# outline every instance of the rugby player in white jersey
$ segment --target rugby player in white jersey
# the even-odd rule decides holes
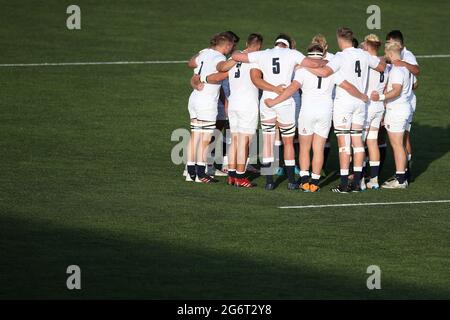
[[[228,72],[228,77],[230,89],[230,95],[228,101],[228,116],[230,125],[231,139],[231,143],[228,156],[228,175],[227,184],[242,187],[250,188],[254,186],[249,179],[245,176],[248,153],[248,149],[257,127],[258,123],[258,105],[259,101],[258,97],[259,93],[258,89],[251,80],[250,73],[250,69],[257,67],[253,63],[237,63],[231,59],[234,65]],[[261,35],[253,33],[249,35],[246,44],[246,48],[243,52],[249,53],[259,51],[262,46],[263,39]],[[221,71],[228,69],[228,66],[222,65]]]
[[[312,44],[316,43],[320,45],[323,49],[324,47],[325,54],[323,58],[325,60],[330,61],[334,58],[334,54],[329,52],[328,49],[329,47],[325,36],[321,34],[318,34],[313,37],[311,42]],[[331,144],[330,143],[330,132],[329,135],[325,144],[324,153],[323,169],[324,167],[325,169],[327,162],[330,151]],[[333,91],[332,99],[334,100],[335,96],[335,88]]]
[[[304,68],[300,68],[296,70],[294,79],[290,86],[280,95],[274,99],[265,99],[265,103],[269,107],[280,104],[301,88],[303,103],[298,120],[298,128],[300,144],[300,188],[307,192],[315,192],[319,190],[319,181],[324,159],[324,151],[325,145],[331,126],[333,107],[332,95],[336,84],[357,98],[365,101],[369,98],[359,91],[352,85],[346,81],[339,79],[339,75],[335,74],[325,78],[319,77]],[[315,59],[323,59],[325,49],[318,43],[312,43],[308,49],[308,57]],[[310,169],[311,163],[310,156],[311,146],[313,150],[312,173],[310,182]]]
[[[402,49],[401,54],[401,60],[398,60],[394,63],[398,66],[402,66],[407,68],[412,75],[413,79],[413,90],[412,90],[409,98],[412,108],[413,112],[410,117],[407,129],[405,132],[405,145],[407,152],[407,178],[409,182],[411,173],[410,163],[412,159],[412,150],[410,136],[411,127],[413,119],[414,114],[416,109],[416,96],[414,91],[417,87],[417,77],[420,72],[420,68],[417,61],[415,55],[404,46],[404,38],[402,33],[398,30],[393,30],[387,34],[386,38],[387,42],[395,41],[395,42],[399,43]]]
[[[293,143],[295,132],[295,101],[291,98],[270,108],[265,105],[264,100],[268,98],[273,98],[283,91],[283,87],[287,86],[291,83],[292,75],[297,64],[312,67],[319,67],[324,65],[323,61],[306,58],[299,51],[290,49],[292,45],[288,36],[281,34],[274,41],[274,48],[251,53],[237,52],[233,53],[232,58],[236,61],[248,63],[257,63],[259,70],[252,68],[251,73],[252,82],[263,91],[260,104],[261,128],[262,126],[264,144],[263,149],[263,157],[262,166],[266,168],[271,167],[274,161],[273,148],[273,144],[275,136],[275,128],[278,123],[284,146],[284,157],[285,167],[288,178],[288,189],[293,190],[298,189],[298,185],[295,180],[295,155]],[[273,179],[273,172],[266,175],[266,190],[273,190],[275,186]],[[264,79],[260,78],[262,73]]]
[[[337,188],[332,188],[332,192],[347,193],[351,191],[356,192],[361,191],[360,183],[362,172],[362,168],[365,156],[365,150],[362,138],[362,131],[366,116],[366,112],[365,103],[359,99],[355,98],[342,88],[338,87],[336,90],[336,97],[334,102],[333,123],[337,137],[339,148],[340,171],[341,181]],[[337,53],[333,59],[324,68],[309,69],[316,75],[322,77],[327,77],[338,71],[340,77],[356,87],[361,92],[365,92],[369,67],[381,72],[384,71],[385,65],[379,58],[370,55],[366,52],[360,49],[353,47],[353,32],[348,28],[343,27],[337,30],[337,41],[342,51]],[[348,180],[350,161],[351,147],[353,147],[353,157],[354,171],[353,188],[349,187]]]
[[[367,188],[372,189],[378,189],[379,187],[378,179],[380,162],[380,151],[378,145],[378,132],[385,112],[384,102],[380,101],[369,101],[367,105],[367,115],[364,127],[365,132],[364,135],[369,157],[370,175],[371,179],[367,184]],[[370,94],[374,91],[378,92],[380,95],[384,93],[388,77],[388,67],[383,72],[379,72],[373,69],[369,69],[368,84],[367,92]],[[381,45],[379,38],[374,34],[370,34],[366,36],[362,45],[364,50],[373,56],[377,56],[378,50]]]
[[[386,129],[387,129],[390,143],[394,153],[396,172],[396,179],[385,182],[382,186],[382,188],[392,189],[396,188],[405,189],[408,185],[405,174],[407,158],[406,151],[404,144],[404,134],[407,128],[409,119],[412,112],[412,108],[410,102],[410,97],[413,83],[411,74],[407,68],[402,66],[396,66],[395,61],[401,60],[401,45],[396,42],[388,42],[385,47],[385,54],[387,59],[392,62],[393,66],[389,72],[389,76],[385,94],[380,94],[376,91],[371,92],[371,100],[376,101],[386,101],[386,112],[384,120]]]
[[[217,113],[217,107],[221,85],[208,83],[208,76],[216,72],[219,64],[226,61],[225,55],[230,53],[233,47],[233,39],[227,33],[221,33],[215,35],[211,41],[212,46],[201,51],[196,58],[194,73],[198,75],[203,83],[201,90],[194,89],[190,96],[188,106],[191,122],[191,136],[189,142],[187,156],[187,168],[188,174],[186,177],[186,181],[195,180],[196,182],[209,183],[217,181],[205,174],[206,161],[208,146],[215,128]]]
[[[214,168],[214,165],[211,164],[211,172],[216,176],[226,176],[227,174],[228,162],[227,147],[231,142],[229,135],[229,122],[226,107],[225,105],[230,94],[230,90],[229,85],[228,78],[225,78],[221,83],[221,89],[218,104],[218,113],[216,121],[216,129],[223,133],[223,149],[222,147],[223,159],[222,164],[220,170]],[[226,31],[233,39],[233,47],[231,51],[232,52],[235,50],[240,40],[240,38],[237,34],[232,31]]]

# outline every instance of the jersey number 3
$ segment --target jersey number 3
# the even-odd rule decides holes
[[[240,62],[236,65],[237,71],[235,73],[234,78],[240,78],[240,68],[242,64],[242,62]]]
[[[273,74],[279,74],[280,72],[280,67],[279,58],[273,58],[272,61],[273,68],[272,71],[273,69]]]

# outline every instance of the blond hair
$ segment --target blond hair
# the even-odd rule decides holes
[[[311,44],[318,44],[324,48],[328,48],[326,47],[328,46],[326,38],[322,34],[318,34],[314,36],[311,42]]]
[[[364,39],[364,44],[365,44],[371,47],[376,50],[378,50],[381,45],[381,41],[379,39],[377,35],[373,34],[368,34]]]
[[[400,55],[402,49],[401,45],[397,42],[387,42],[385,46],[385,51],[387,52],[394,53]]]

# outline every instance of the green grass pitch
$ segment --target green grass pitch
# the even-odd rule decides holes
[[[183,167],[172,164],[169,154],[175,143],[169,139],[173,129],[188,128],[187,103],[191,70],[184,64],[66,66],[40,67],[0,67],[0,142],[1,146],[0,201],[0,298],[125,298],[231,298],[278,299],[329,298],[334,299],[450,298],[450,203],[385,206],[280,210],[278,206],[343,203],[439,200],[450,199],[449,108],[450,58],[418,59],[422,69],[413,136],[415,181],[408,190],[367,192],[347,195],[334,194],[326,190],[337,181],[335,176],[319,194],[288,193],[285,180],[272,194],[260,187],[264,179],[257,179],[258,187],[253,190],[236,190],[221,183],[211,186],[186,183],[181,175]],[[359,39],[371,32],[366,27],[368,1],[220,1],[74,1],[81,9],[81,31],[69,31],[66,27],[68,2],[52,0],[42,1],[0,1],[0,64],[19,63],[167,60],[187,60],[193,53],[207,46],[209,37],[215,32],[232,29],[243,38],[252,31],[265,35],[265,48],[280,31],[293,34],[302,52],[314,34],[320,32],[328,37],[332,52],[336,51],[335,29],[344,25],[353,28]],[[374,30],[382,39],[390,29],[401,29],[406,37],[406,46],[418,55],[450,54],[449,1],[377,1],[381,8],[382,30]],[[66,268],[74,263],[82,269],[82,290],[66,289]],[[381,290],[367,290],[366,267],[377,264],[382,270]],[[334,147],[328,167],[329,171],[337,168],[337,151]],[[392,174],[393,166],[390,155],[383,179]]]

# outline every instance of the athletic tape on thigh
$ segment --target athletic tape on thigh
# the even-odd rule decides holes
[[[352,130],[346,129],[342,129],[336,128],[335,127],[334,132],[336,135],[337,136],[350,135],[351,131]]]
[[[273,123],[263,123],[262,121],[261,125],[261,129],[262,127],[263,134],[275,134],[275,124]]]
[[[354,129],[350,130],[351,137],[352,136],[362,136],[362,129]]]
[[[294,125],[286,127],[279,127],[280,132],[282,137],[290,137],[295,135],[295,130],[296,128],[295,123]]]
[[[351,150],[349,146],[343,146],[345,147],[340,147],[339,149],[339,153],[345,153],[350,154]]]
[[[201,121],[203,122],[191,122],[191,131],[196,132],[212,132],[215,130],[216,126],[215,122],[205,121]]]
[[[353,152],[354,154],[359,153],[365,153],[365,148],[363,147],[355,147],[354,149],[353,147]]]
[[[367,139],[378,139],[378,131],[370,130],[368,134],[367,135]]]

